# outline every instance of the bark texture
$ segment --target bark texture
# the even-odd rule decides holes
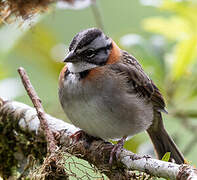
[[[46,114],[46,119],[50,129],[56,134],[57,145],[61,151],[66,152],[88,161],[89,163],[94,165],[103,173],[111,179],[130,179],[133,175],[130,170],[136,170],[150,174],[154,176],[173,179],[188,180],[197,179],[197,169],[194,168],[188,165],[179,165],[154,159],[147,156],[140,156],[124,149],[123,148],[117,160],[115,158],[111,167],[109,163],[110,152],[113,147],[111,143],[85,135],[82,136],[79,141],[76,142],[70,138],[70,135],[78,131],[79,129],[72,125]],[[5,146],[6,150],[1,147],[0,156],[0,163],[6,159],[6,154],[9,154],[9,160],[13,162],[0,168],[1,175],[2,173],[5,178],[5,171],[8,177],[10,172],[6,170],[11,169],[10,165],[15,166],[19,163],[21,168],[25,166],[23,160],[27,158],[30,153],[36,156],[38,160],[42,161],[46,154],[46,144],[43,131],[40,125],[36,110],[22,103],[11,101],[5,101],[0,100],[0,128],[3,130],[1,135],[0,142],[1,146]],[[23,140],[28,140],[30,145],[23,144]]]

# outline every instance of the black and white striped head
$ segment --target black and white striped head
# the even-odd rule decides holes
[[[89,28],[91,29],[87,29],[80,32],[75,36],[71,42],[69,47],[69,51],[64,61],[65,62],[67,62],[68,67],[70,71],[76,73],[76,72],[80,72],[100,66],[104,65],[109,57],[110,51],[112,47],[112,40],[108,37],[100,30],[96,28]]]

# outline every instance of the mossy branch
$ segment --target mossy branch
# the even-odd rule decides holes
[[[46,119],[48,123],[50,129],[54,132],[59,132],[59,136],[56,138],[57,144],[62,151],[68,152],[80,158],[87,160],[90,164],[94,164],[101,172],[106,174],[110,179],[129,179],[131,176],[130,170],[137,170],[142,172],[146,172],[154,176],[157,176],[165,178],[186,180],[187,179],[195,179],[197,176],[197,169],[194,168],[188,165],[179,165],[150,158],[146,156],[140,156],[124,149],[122,149],[118,159],[115,159],[111,167],[108,162],[109,162],[110,152],[113,146],[111,143],[100,140],[87,136],[85,136],[77,142],[73,142],[69,136],[79,130],[72,125],[46,114]],[[24,135],[22,137],[32,141],[31,138],[36,138],[35,143],[44,143],[43,132],[42,128],[40,128],[40,122],[37,116],[36,110],[22,103],[11,101],[1,101],[0,105],[0,121],[1,129],[3,129],[3,134],[0,141],[1,147],[6,146],[9,151],[15,153],[13,148],[7,144],[11,143],[6,141],[7,145],[2,143],[6,143],[2,140],[8,138],[8,133],[12,133],[10,135],[14,132],[13,136],[15,139],[19,135]],[[30,147],[36,152],[39,148],[40,155],[37,157],[46,156],[46,142],[45,145],[40,146]],[[14,142],[18,149],[22,148],[20,143]],[[1,174],[6,171],[1,166]],[[0,151],[0,159],[2,162],[2,151]],[[25,156],[27,157],[28,152],[25,152]],[[15,155],[11,157],[15,159]],[[5,135],[7,137],[2,137]],[[24,155],[24,151],[20,151],[23,152]]]

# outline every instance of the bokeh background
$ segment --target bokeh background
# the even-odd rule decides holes
[[[60,70],[65,65],[61,62],[66,53],[69,44],[75,34],[81,30],[92,27],[98,27],[102,28],[106,34],[114,39],[119,46],[135,56],[143,66],[146,72],[160,89],[166,101],[167,107],[169,114],[163,114],[164,122],[167,129],[189,162],[194,165],[197,164],[197,57],[197,0],[191,0],[109,0],[97,0],[96,4],[90,6],[88,1],[84,3],[79,2],[76,6],[61,3],[53,5],[48,11],[33,18],[30,22],[5,24],[1,21],[0,30],[0,97],[7,99],[20,101],[27,104],[32,105],[21,83],[16,69],[21,66],[27,70],[33,85],[42,100],[46,112],[56,117],[69,122],[61,108],[58,99],[58,78]],[[137,153],[148,154],[154,154],[151,143],[146,133],[142,133],[129,140],[124,147]]]

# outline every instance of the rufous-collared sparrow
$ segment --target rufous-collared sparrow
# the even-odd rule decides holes
[[[160,92],[151,79],[147,76],[136,58],[129,54],[125,51],[120,49],[112,39],[108,37],[100,30],[96,28],[91,28],[80,32],[74,37],[69,47],[69,51],[64,61],[66,64],[60,73],[59,84],[59,98],[64,111],[72,123],[83,130],[89,135],[105,139],[111,139],[124,137],[134,135],[142,131],[147,131],[152,141],[158,157],[161,159],[166,152],[171,152],[171,161],[174,161],[179,164],[184,163],[184,158],[173,141],[167,133],[163,124],[161,112],[165,112],[165,102]]]

